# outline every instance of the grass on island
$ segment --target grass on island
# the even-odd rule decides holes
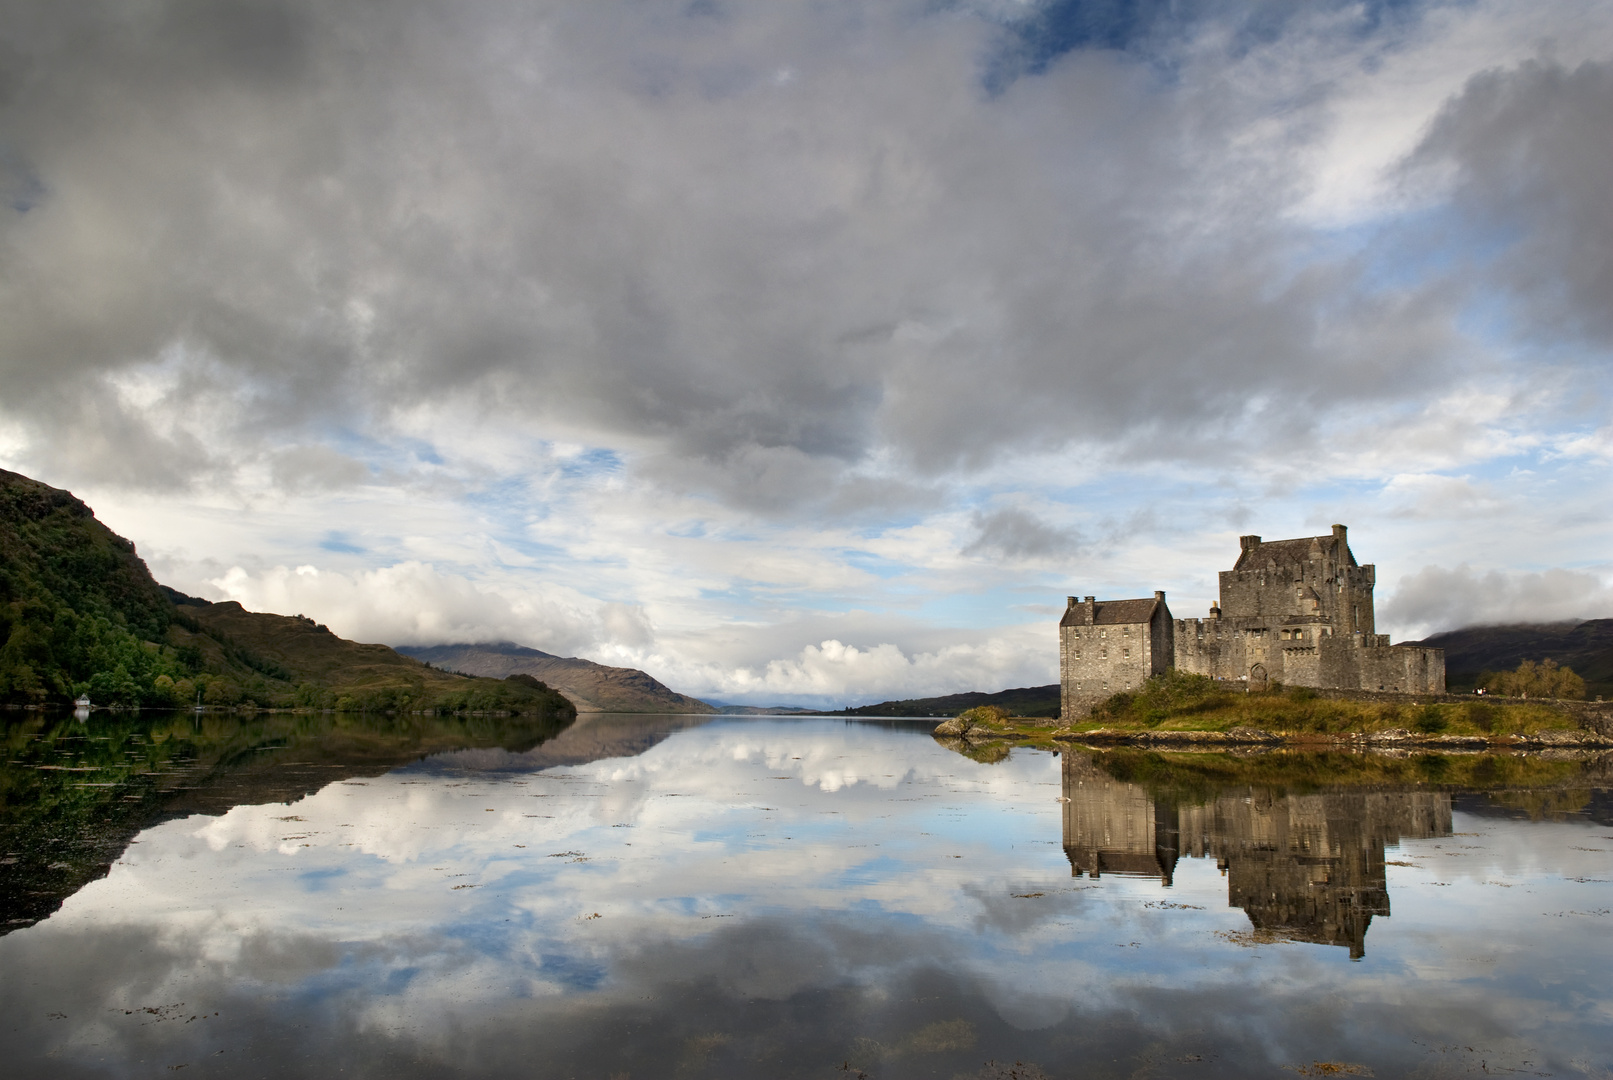
[[[1094,709],[1088,717],[1066,726],[1074,734],[1102,729],[1130,731],[1226,732],[1238,728],[1253,728],[1285,736],[1333,736],[1404,729],[1427,735],[1522,735],[1551,730],[1577,730],[1576,719],[1544,703],[1515,700],[1503,703],[1485,700],[1457,703],[1397,703],[1327,699],[1309,688],[1274,689],[1263,693],[1234,692],[1206,676],[1173,671],[1149,679],[1139,690],[1114,695]],[[1044,741],[1053,734],[1043,721],[1009,716],[1003,709],[987,706],[962,713],[987,734]]]

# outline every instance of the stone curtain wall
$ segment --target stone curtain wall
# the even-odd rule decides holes
[[[1175,666],[1180,670],[1229,681],[1245,681],[1256,664],[1264,668],[1268,681],[1304,687],[1395,691],[1400,693],[1441,694],[1446,689],[1443,650],[1418,646],[1388,644],[1387,635],[1342,636],[1323,632],[1323,627],[1259,627],[1237,629],[1227,626],[1225,620],[1176,620],[1175,625]]]

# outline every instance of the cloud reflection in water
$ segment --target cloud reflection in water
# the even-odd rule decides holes
[[[0,967],[28,975],[0,986],[11,1043],[40,1074],[139,1073],[182,1063],[201,1072],[390,1075],[824,1075],[843,1061],[877,1076],[976,1075],[988,1061],[1031,1061],[1050,1072],[1234,1075],[1322,1059],[1373,1063],[1379,1074],[1457,1065],[1450,1044],[1485,1048],[1489,1067],[1568,1068],[1607,1040],[1609,945],[1593,879],[1608,860],[1595,826],[1453,818],[1459,838],[1408,839],[1384,870],[1395,914],[1373,923],[1366,959],[1351,965],[1345,950],[1253,937],[1213,859],[1181,858],[1166,890],[1157,879],[1071,876],[1061,759],[1029,750],[988,766],[954,755],[915,731],[820,721],[741,721],[686,729],[634,756],[553,765],[552,749],[447,753],[379,777],[335,783],[302,800],[174,821],[147,830],[106,879],[87,886],[48,921],[0,940]]]

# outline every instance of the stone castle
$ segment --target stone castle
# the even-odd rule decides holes
[[[1258,536],[1241,536],[1241,553],[1232,570],[1220,573],[1220,600],[1205,619],[1173,619],[1162,591],[1150,598],[1105,601],[1071,596],[1060,624],[1061,714],[1067,721],[1082,716],[1114,693],[1135,689],[1146,679],[1172,668],[1263,689],[1276,681],[1288,686],[1421,693],[1445,692],[1444,655],[1442,649],[1390,644],[1388,635],[1375,634],[1373,599],[1375,566],[1358,564],[1348,546],[1346,526],[1334,525],[1331,535],[1265,542]]]

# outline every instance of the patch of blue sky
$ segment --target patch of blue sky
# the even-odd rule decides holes
[[[1357,40],[1403,36],[1433,4],[1428,0],[1313,0],[1309,3],[1295,3],[1290,0],[1248,0],[1242,3],[1224,3],[1217,5],[1185,5],[1184,10],[1197,9],[1205,13],[1237,11],[1232,46],[1233,55],[1240,55],[1252,48],[1270,44],[1280,39],[1289,29],[1294,19],[1310,11],[1346,11],[1356,16],[1353,22],[1336,24],[1341,31]]]
[[[426,440],[413,438],[400,439],[400,447],[410,454],[418,461],[426,464],[438,466],[445,464],[445,460],[437,450],[435,446]]]
[[[622,458],[612,449],[600,447],[586,450],[580,453],[560,460],[559,470],[562,476],[569,480],[592,479],[617,473],[623,469]]]
[[[1519,227],[1493,222],[1481,225],[1450,203],[1437,203],[1379,219],[1333,229],[1316,230],[1307,251],[1318,259],[1350,255],[1363,259],[1363,283],[1370,288],[1392,291],[1415,288],[1432,281],[1458,279],[1474,267],[1495,263],[1507,256],[1524,236]]]
[[[699,599],[715,606],[722,606],[741,611],[750,612],[769,609],[794,603],[807,602],[809,607],[823,610],[825,605],[834,603],[830,598],[817,596],[805,589],[774,590],[741,582],[734,582],[722,587],[706,587],[698,589],[696,594]]]
[[[466,504],[487,510],[492,517],[520,516],[530,512],[536,500],[532,497],[530,478],[522,474],[513,474],[497,479],[466,492],[461,498]]]
[[[1043,0],[1018,17],[1006,20],[1002,36],[983,64],[982,81],[988,91],[998,93],[1020,77],[1041,75],[1062,56],[1079,51],[1154,53],[1153,59],[1163,60],[1157,49],[1145,48],[1164,35],[1179,32],[1186,9],[1170,0]]]
[[[845,564],[884,581],[889,581],[911,574],[913,568],[909,564],[872,552],[856,549],[842,549],[836,553]]]
[[[957,593],[935,597],[922,602],[906,614],[920,621],[937,625],[988,629],[1022,624],[1028,620],[1024,609],[1027,599],[1037,597],[1036,586],[1021,586],[990,588],[973,594]],[[1050,574],[1042,601],[1049,605],[1061,604],[1066,593],[1062,590],[1072,587],[1066,582],[1079,579],[1078,572],[1061,575]]]
[[[1600,374],[1599,368],[1610,358],[1605,349],[1589,348],[1561,323],[1554,320],[1545,326],[1531,325],[1528,315],[1533,304],[1519,301],[1516,297],[1491,283],[1485,282],[1475,287],[1456,314],[1453,324],[1458,331],[1470,338],[1483,342],[1495,352],[1521,365],[1531,366],[1546,363],[1582,364],[1589,359],[1594,364],[1585,374]]]
[[[533,539],[520,528],[527,523],[522,522],[512,526],[510,530],[503,530],[494,534],[493,538],[497,543],[522,558],[550,566],[562,563],[580,563],[598,566],[607,561],[599,557],[578,560],[570,551],[561,546]],[[507,560],[495,552],[494,557],[500,564],[519,568],[521,564]]]
[[[382,464],[396,464],[413,455],[404,453],[399,443],[382,439],[352,427],[338,426],[320,432],[319,437],[324,444],[348,456],[361,461],[373,468]]]
[[[326,533],[325,537],[320,541],[318,546],[325,551],[344,554],[366,554],[367,549],[352,542],[345,533],[337,531],[331,531]]]
[[[1380,38],[1388,45],[1407,33],[1430,5],[1428,0],[1313,0],[1309,4],[1280,0],[1222,0],[1210,3],[1182,3],[1177,0],[1044,0],[1001,18],[1004,31],[983,63],[982,81],[988,91],[997,94],[1018,78],[1043,74],[1061,58],[1082,51],[1126,54],[1149,65],[1167,82],[1172,82],[1178,65],[1177,54],[1184,41],[1200,33],[1206,23],[1217,22],[1228,29],[1228,51],[1235,57],[1279,41],[1298,20],[1313,12],[1342,12],[1356,16],[1351,20],[1329,20],[1334,29],[1358,41]]]
[[[1552,482],[1552,476],[1540,476],[1540,467],[1545,465],[1549,468],[1551,464],[1543,460],[1543,454],[1538,447],[1511,454],[1499,454],[1490,458],[1468,463],[1458,470],[1451,470],[1435,474],[1475,482],[1504,483],[1525,478],[1532,484]]]
[[[302,885],[305,891],[314,892],[328,891],[333,880],[347,877],[349,872],[346,868],[327,868],[304,871],[297,875],[298,882]]]

